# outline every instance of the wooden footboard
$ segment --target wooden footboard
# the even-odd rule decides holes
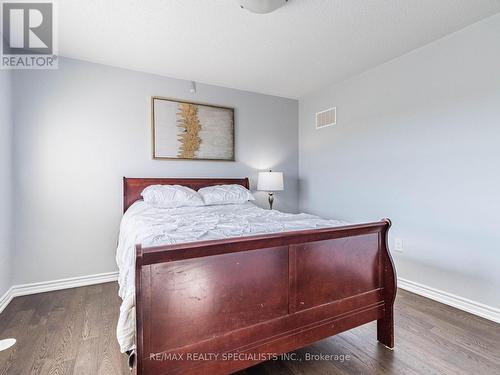
[[[394,345],[393,305],[396,292],[396,274],[387,245],[387,237],[390,221],[386,219],[381,222],[324,229],[282,233],[278,234],[146,248],[137,247],[136,273],[137,349],[137,374],[228,374],[308,345],[316,341],[374,320],[378,321],[378,340],[390,348]]]

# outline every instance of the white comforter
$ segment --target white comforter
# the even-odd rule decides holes
[[[121,224],[119,242],[116,258],[119,269],[119,294],[123,301],[120,310],[120,315],[117,328],[117,337],[122,352],[135,349],[135,245],[140,243],[144,246],[149,246],[170,244],[262,234],[345,225],[347,223],[336,220],[325,220],[313,215],[303,214],[287,214],[275,210],[271,211],[260,208],[249,202],[242,205],[222,205],[195,207],[188,207],[165,209],[151,207],[142,201],[138,201],[131,206],[124,215]]]

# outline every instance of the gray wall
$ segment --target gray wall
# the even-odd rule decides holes
[[[11,287],[11,267],[12,239],[11,234],[12,212],[11,207],[13,198],[11,189],[12,175],[12,162],[11,158],[12,150],[11,146],[12,142],[11,91],[11,76],[10,71],[0,70],[0,197],[2,197],[2,202],[0,205],[0,297]]]
[[[277,206],[283,210],[296,211],[298,204],[297,180],[298,168],[298,101],[200,84],[196,95],[189,92],[189,82],[68,59],[60,59],[58,71],[16,71],[13,80],[15,167],[15,186],[17,202],[15,223],[16,251],[14,259],[14,283],[18,284],[115,271],[115,252],[122,206],[122,176],[137,177],[146,176],[197,177],[251,177],[252,187],[256,186],[256,172],[270,168],[283,171],[286,178],[286,190],[278,196]],[[236,162],[178,161],[154,161],[151,157],[151,137],[149,117],[149,99],[151,94],[236,107]],[[259,204],[265,205],[265,194],[258,192]]]
[[[497,15],[344,82],[299,99],[299,157],[301,209],[323,215],[351,220],[376,220],[389,216],[394,222],[392,234],[404,240],[404,253],[395,253],[398,276],[499,308],[498,292],[500,287],[500,56],[500,15]],[[338,119],[336,127],[314,130],[314,113],[337,105]]]

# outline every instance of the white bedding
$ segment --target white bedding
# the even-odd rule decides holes
[[[346,225],[346,222],[335,220],[325,220],[313,215],[303,214],[287,214],[275,210],[271,211],[260,208],[249,202],[245,204],[173,208],[157,208],[150,206],[142,201],[137,201],[125,213],[121,222],[119,242],[116,258],[119,269],[119,294],[123,301],[120,310],[120,315],[117,328],[117,337],[122,352],[135,349],[135,245],[140,243],[144,246],[151,246],[199,241],[206,240],[299,230]]]

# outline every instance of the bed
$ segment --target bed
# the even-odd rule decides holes
[[[141,202],[141,192],[150,185],[184,185],[196,190],[206,186],[236,184],[249,188],[249,179],[123,178],[123,218],[119,243],[132,243],[126,233],[156,227],[132,246],[133,256],[123,256],[127,251],[122,249],[117,255],[120,271],[120,295],[123,300],[120,313],[119,339],[122,351],[135,349],[137,374],[229,374],[308,345],[314,342],[372,321],[377,321],[377,340],[389,348],[394,346],[393,306],[396,293],[395,269],[387,245],[387,233],[391,224],[388,219],[373,223],[357,224],[326,220],[310,215],[292,215],[260,209],[251,203],[238,207],[214,207],[179,209],[167,212],[170,220],[183,223],[183,230],[170,230],[170,224],[161,220],[163,212],[152,211]],[[168,233],[164,239],[158,233]]]

